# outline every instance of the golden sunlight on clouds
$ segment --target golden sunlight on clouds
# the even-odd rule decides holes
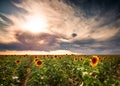
[[[23,30],[29,31],[33,33],[46,32],[47,32],[47,19],[42,15],[31,15],[29,16],[28,16],[26,20],[20,25]]]
[[[46,43],[45,40],[41,40],[37,42],[40,44],[45,44]]]

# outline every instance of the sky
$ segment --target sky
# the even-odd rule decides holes
[[[120,0],[0,0],[0,54],[73,54],[120,54]]]

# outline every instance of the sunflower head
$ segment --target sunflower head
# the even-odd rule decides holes
[[[83,58],[80,58],[81,63],[83,60]]]
[[[74,57],[74,61],[78,61],[78,57]]]
[[[59,56],[59,59],[62,59],[62,56]]]
[[[34,58],[34,62],[37,62],[38,61],[37,57],[35,60]]]
[[[99,58],[97,56],[93,56],[91,62],[90,60],[90,65],[93,67],[97,65],[99,61]]]
[[[20,63],[20,60],[16,60],[15,63],[18,64]]]
[[[39,58],[37,57],[39,56],[34,56],[35,59]]]
[[[49,57],[49,55],[45,55],[45,58],[48,59]]]
[[[55,55],[54,58],[57,58],[57,55]]]
[[[40,60],[36,62],[36,66],[40,66],[44,63]]]

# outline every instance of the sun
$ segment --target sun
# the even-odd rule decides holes
[[[47,20],[44,16],[40,15],[31,15],[30,17],[29,15],[21,26],[22,29],[25,30],[26,30],[33,33],[46,32],[47,32]]]

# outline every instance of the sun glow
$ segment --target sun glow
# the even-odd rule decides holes
[[[45,17],[41,15],[31,15],[30,17],[29,15],[25,21],[21,26],[23,29],[34,33],[45,32],[47,31],[47,21]]]

